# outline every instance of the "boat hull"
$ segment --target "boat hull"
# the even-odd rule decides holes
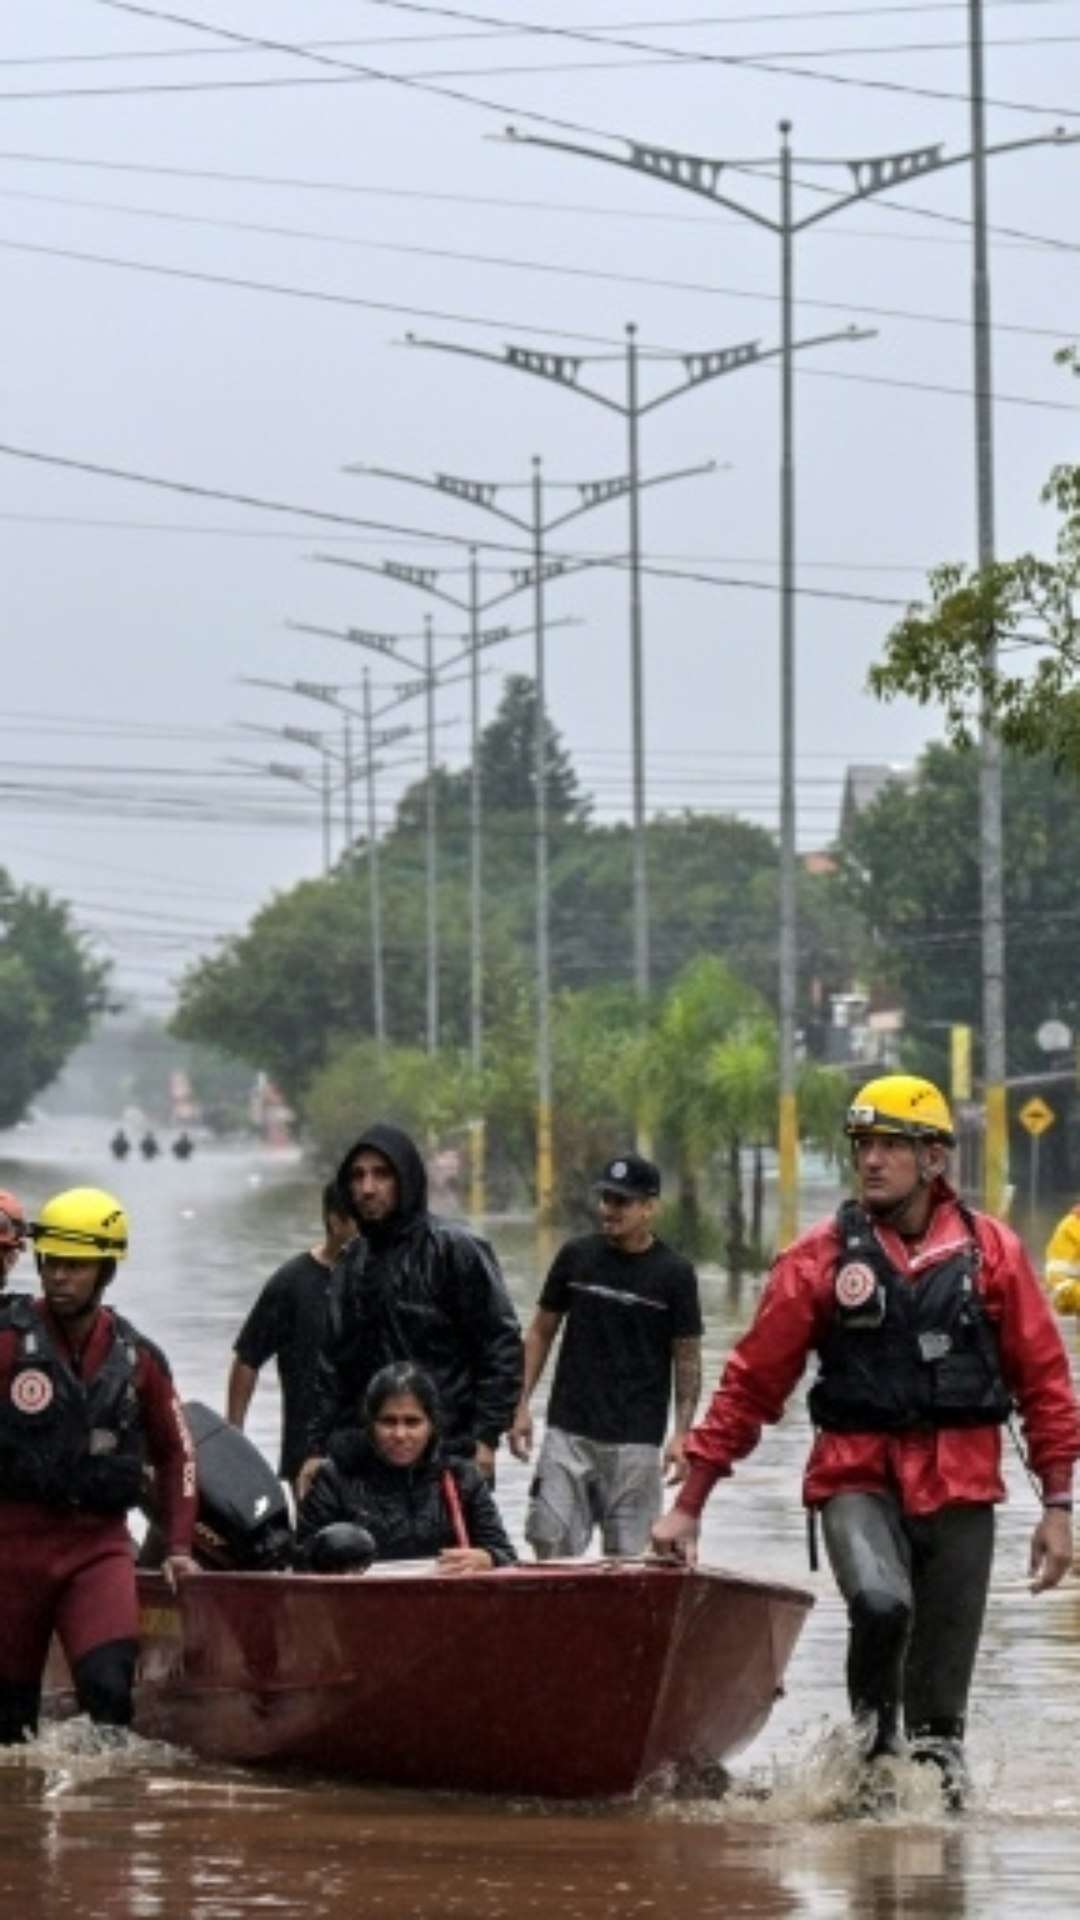
[[[754,1737],[767,1718],[812,1597],[798,1589],[760,1583],[716,1570],[598,1563],[506,1569],[463,1579],[384,1566],[364,1577],[204,1574],[188,1580],[174,1597],[158,1575],[139,1574],[142,1636],[136,1730],[226,1762],[301,1765],[369,1781],[415,1787],[570,1798],[616,1795],[713,1771]]]

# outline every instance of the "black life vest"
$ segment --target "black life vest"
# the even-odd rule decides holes
[[[980,1260],[972,1215],[961,1209],[972,1240],[912,1280],[899,1273],[888,1258],[863,1207],[849,1199],[836,1214],[841,1246],[835,1269],[833,1316],[818,1349],[819,1371],[807,1401],[815,1425],[834,1432],[882,1431],[1003,1424],[1010,1416],[1013,1404],[1002,1375],[997,1338],[975,1282]]]
[[[114,1514],[125,1512],[138,1502],[142,1487],[145,1441],[135,1378],[140,1337],[122,1317],[113,1315],[113,1341],[103,1365],[93,1379],[83,1382],[72,1370],[27,1295],[12,1299],[3,1316],[3,1328],[17,1333],[19,1346],[7,1392],[0,1396],[0,1498]]]

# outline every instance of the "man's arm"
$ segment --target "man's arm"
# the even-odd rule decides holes
[[[679,1484],[686,1476],[687,1466],[684,1455],[684,1441],[692,1426],[700,1395],[702,1379],[702,1344],[700,1336],[675,1339],[672,1346],[674,1414],[674,1428],[664,1451],[664,1466],[667,1471],[667,1485]]]
[[[470,1345],[473,1370],[474,1424],[478,1463],[489,1465],[502,1434],[511,1426],[521,1393],[523,1376],[523,1349],[519,1323],[493,1249],[485,1240],[458,1232],[450,1244],[449,1259],[457,1295],[457,1306]]]
[[[227,1382],[226,1409],[226,1418],[229,1424],[243,1431],[247,1413],[258,1379],[258,1369],[247,1364],[238,1357],[234,1356]]]
[[[329,1439],[342,1408],[347,1403],[346,1376],[349,1371],[349,1271],[347,1251],[344,1259],[333,1268],[327,1294],[323,1343],[316,1359],[304,1460],[297,1475],[295,1489],[298,1501],[305,1499],[327,1454]]]
[[[148,1457],[153,1467],[160,1506],[160,1525],[166,1542],[163,1569],[170,1584],[177,1571],[190,1571],[194,1565],[190,1557],[196,1509],[196,1473],[193,1441],[165,1359],[150,1342],[140,1342],[140,1363],[136,1383]]]
[[[562,1312],[539,1307],[535,1313],[524,1338],[524,1370],[521,1396],[508,1437],[511,1452],[520,1460],[527,1462],[532,1454],[533,1424],[529,1406],[531,1396],[543,1373],[553,1344],[564,1316]]]

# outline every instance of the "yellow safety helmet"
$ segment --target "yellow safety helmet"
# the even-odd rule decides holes
[[[938,1140],[949,1146],[955,1145],[955,1133],[952,1115],[944,1095],[931,1081],[912,1075],[892,1074],[873,1079],[860,1089],[847,1111],[844,1131],[849,1137],[870,1133],[898,1135],[915,1140]]]
[[[82,1187],[64,1191],[48,1200],[42,1208],[38,1219],[29,1225],[35,1255],[95,1261],[120,1260],[127,1255],[129,1226],[127,1214],[115,1196],[101,1189]]]

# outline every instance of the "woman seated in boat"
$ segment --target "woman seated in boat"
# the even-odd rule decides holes
[[[446,1454],[441,1446],[439,1404],[435,1386],[428,1373],[408,1362],[385,1367],[372,1380],[364,1397],[360,1430],[336,1438],[334,1458],[324,1462],[298,1511],[297,1535],[301,1556],[321,1529],[344,1522],[365,1529],[373,1538],[377,1560],[436,1559],[440,1573],[470,1574],[517,1561],[486,1479],[471,1461]]]

